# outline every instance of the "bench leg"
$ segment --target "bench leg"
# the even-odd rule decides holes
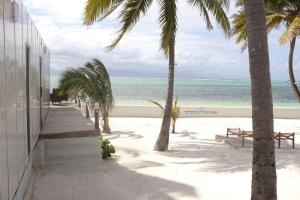
[[[295,137],[294,139],[293,137],[292,144],[293,150],[295,147]]]
[[[280,150],[281,146],[281,138],[279,136],[278,141],[278,147]]]
[[[228,133],[229,129],[227,127],[227,131],[226,136],[228,139]]]
[[[242,137],[242,146],[244,146],[244,139],[245,139],[243,135]]]

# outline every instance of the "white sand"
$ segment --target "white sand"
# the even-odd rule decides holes
[[[33,186],[34,190],[31,199],[38,200],[143,200],[165,200],[170,199],[175,200],[249,200],[251,184],[251,148],[234,148],[226,144],[215,141],[215,134],[225,134],[226,127],[238,127],[251,130],[251,119],[247,118],[186,118],[178,120],[176,135],[171,133],[170,142],[170,150],[166,152],[154,152],[152,149],[157,138],[162,120],[158,118],[110,118],[113,133],[107,136],[115,146],[117,150],[115,158],[98,164],[90,160],[97,160],[97,153],[92,149],[97,147],[82,139],[67,139],[68,145],[64,148],[54,150],[64,155],[74,150],[73,156],[66,165],[61,158],[56,158],[54,163],[47,165],[46,169],[40,170]],[[290,120],[275,120],[275,131],[296,131],[296,150],[285,144],[283,149],[276,150],[278,173],[278,200],[300,200],[299,188],[300,182],[300,129],[300,120]],[[79,160],[80,166],[75,160]],[[50,153],[48,157],[53,158]],[[86,144],[84,147],[79,144]]]
[[[178,199],[182,200],[197,199],[217,200],[224,199],[237,200],[250,199],[251,177],[251,148],[242,148],[236,149],[226,144],[215,142],[215,134],[225,134],[226,127],[240,127],[244,129],[251,129],[251,119],[247,118],[187,118],[178,120],[177,129],[177,133],[170,136],[170,151],[161,153],[152,151],[156,139],[160,128],[161,119],[147,118],[113,118],[110,120],[113,131],[113,134],[108,136],[118,151],[115,159],[103,162],[103,167],[105,170],[105,175],[110,180],[105,182],[107,188],[113,188],[112,191],[105,191],[106,199]],[[291,146],[284,146],[283,149],[276,150],[278,174],[278,199],[287,200],[296,200],[300,199],[299,185],[300,185],[300,156],[299,133],[296,136],[296,149],[291,149]],[[275,120],[275,131],[291,131],[300,132],[300,120]]]
[[[180,107],[180,116],[183,118],[193,118],[206,117],[204,118],[212,117],[216,118],[216,117],[220,118],[227,117],[247,117],[251,118],[252,114],[252,111],[250,107]],[[115,106],[111,114],[112,117],[151,117],[153,118],[158,117],[162,117],[162,111],[156,106]],[[275,118],[288,119],[300,119],[300,109],[298,108],[278,107],[274,107],[274,114]]]

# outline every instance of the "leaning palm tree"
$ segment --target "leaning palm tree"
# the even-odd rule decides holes
[[[169,62],[168,85],[167,96],[163,119],[160,133],[155,145],[154,150],[160,151],[164,151],[168,149],[172,105],[173,101],[175,56],[175,42],[177,30],[177,0],[157,0],[160,9],[159,20],[161,31],[161,48],[166,56],[168,56]],[[84,24],[90,25],[105,18],[113,12],[119,7],[123,5],[120,12],[119,17],[121,24],[118,36],[108,48],[113,49],[120,41],[126,33],[130,31],[142,16],[146,13],[153,2],[153,0],[88,0],[84,12]],[[220,25],[227,35],[230,33],[230,23],[223,9],[225,7],[229,8],[229,0],[186,0],[190,5],[199,9],[200,13],[203,17],[208,29],[214,29],[209,16],[214,16],[218,24]]]
[[[59,95],[62,96],[64,96],[66,94],[72,99],[70,100],[74,100],[76,105],[78,102],[78,106],[80,109],[81,105],[81,100],[79,96],[79,90],[77,90],[74,88],[69,88],[65,87],[64,91],[62,88],[59,92]]]
[[[267,29],[265,21],[266,21],[264,9],[264,4],[263,0],[244,0],[245,15],[247,24],[246,32],[247,34],[250,69],[252,102],[252,123],[254,135],[253,144],[252,178],[252,189],[251,200],[276,200],[277,198],[275,152],[274,146],[273,113],[272,96],[270,70],[268,47]]]
[[[172,133],[175,133],[175,129],[177,120],[179,118],[180,114],[180,107],[178,105],[178,96],[177,96],[174,103],[172,107],[171,116],[172,129]],[[148,100],[152,103],[156,105],[163,111],[164,111],[164,109],[163,104],[162,106],[159,102],[151,100],[150,100]]]
[[[101,61],[97,59],[93,59],[93,61],[85,64],[85,66],[77,69],[69,69],[65,71],[62,75],[59,83],[59,87],[62,94],[66,93],[69,91],[76,91],[80,92],[81,96],[90,98],[92,104],[99,103],[99,109],[102,115],[103,121],[103,132],[110,133],[109,119],[109,115],[113,107],[114,100],[113,98],[110,80],[109,75],[104,65]]]
[[[283,44],[289,42],[290,44],[288,63],[289,76],[291,85],[294,92],[300,102],[300,92],[296,82],[293,67],[293,62],[294,52],[297,36],[299,35],[300,27],[300,18],[298,13],[300,9],[300,0],[264,0],[265,4],[266,24],[269,31],[277,28],[281,25],[285,25],[286,29],[279,39],[280,44]],[[242,52],[247,46],[247,41],[246,24],[245,13],[243,7],[243,0],[239,0],[237,3],[237,6],[241,6],[241,8],[237,13],[233,15],[233,34],[237,36],[236,42],[242,44]]]

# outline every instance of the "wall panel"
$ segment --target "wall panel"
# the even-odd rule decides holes
[[[26,46],[28,43],[28,17],[26,9],[23,5],[21,6],[22,10],[22,43],[23,41],[22,48],[22,62],[24,74],[24,83],[25,81],[24,88],[24,102],[23,107],[24,105],[24,110],[23,116],[24,118],[23,123],[25,134],[21,137],[24,139],[23,154],[25,160],[25,164],[26,163],[28,159],[28,155],[27,144],[28,146],[27,137],[27,122],[26,115],[27,117],[26,108]]]
[[[7,154],[7,145],[6,124],[6,116],[5,95],[5,75],[4,50],[4,18],[3,20],[4,11],[3,13],[4,1],[0,0],[0,199],[8,199],[8,181]]]
[[[16,81],[17,103],[17,123],[18,145],[18,172],[19,176],[18,179],[20,180],[24,168],[27,160],[25,156],[24,151],[26,143],[26,130],[24,126],[24,122],[25,108],[24,106],[25,102],[25,72],[23,62],[23,57],[24,51],[23,44],[23,32],[22,13],[22,9],[20,1],[15,0],[16,4],[15,9],[17,13],[16,17],[15,18],[15,27],[16,61]]]
[[[16,120],[16,98],[17,94],[16,89],[16,66],[15,43],[15,35],[14,33],[15,29],[14,25],[14,21],[12,17],[12,2],[9,0],[4,0],[4,15],[5,37],[5,61],[6,91],[6,126],[8,141],[8,164],[9,186],[9,195],[10,199],[13,197],[15,189],[18,184],[18,176],[17,145],[18,147]]]

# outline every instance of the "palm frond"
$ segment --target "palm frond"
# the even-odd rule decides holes
[[[196,0],[189,0],[189,3],[194,7],[198,7],[200,11],[200,15],[203,16],[205,24],[206,24],[206,28],[209,30],[212,30],[213,28],[213,26],[210,19],[209,14],[205,6],[201,0],[200,1]]]
[[[268,30],[276,28],[280,27],[278,26],[284,23],[285,21],[286,23],[286,15],[285,15],[281,13],[273,13],[271,14],[267,14],[266,17],[266,23]]]
[[[156,105],[162,110],[164,110],[164,108],[161,104],[156,101],[151,100],[147,100],[150,102]]]
[[[243,7],[244,5],[244,0],[237,0],[235,4],[236,7]]]
[[[247,39],[247,29],[246,18],[245,13],[243,9],[242,9],[237,12],[237,13],[232,16],[233,20],[232,22],[233,26],[232,27],[232,31],[231,35],[233,36],[234,34],[236,37],[236,43],[241,44],[241,51],[244,51],[247,47],[248,46]]]
[[[113,107],[114,102],[109,75],[104,65],[101,61],[97,59],[93,59],[91,62],[87,62],[83,67],[76,69],[70,69],[65,71],[62,75],[59,86],[61,91],[75,91],[78,93],[80,92],[83,98],[89,97],[93,103],[99,103],[101,113],[106,114],[110,113]]]
[[[294,38],[298,36],[299,35],[300,27],[300,17],[296,16],[298,17],[295,17],[294,19],[288,27],[284,34],[281,36],[279,40],[281,44],[285,43],[292,40]]]
[[[171,44],[175,38],[175,37],[177,30],[177,9],[176,0],[159,0],[160,11],[159,20],[160,26],[162,30],[161,31],[161,49],[164,51],[165,55],[169,55],[169,44]]]
[[[174,103],[174,106],[177,107],[178,100],[178,96],[177,95]]]
[[[86,25],[90,25],[97,21],[101,20],[108,16],[110,14],[118,7],[122,4],[124,0],[88,0],[85,6],[83,19],[84,21],[83,23]]]
[[[116,47],[116,46],[127,32],[131,30],[138,21],[140,17],[144,15],[152,4],[153,0],[127,0],[125,3],[123,8],[119,16],[119,18],[121,21],[121,27],[119,31],[119,34],[112,44],[108,46],[109,51],[110,50]]]
[[[189,0],[189,3],[193,6],[199,8],[201,16],[202,15],[203,15],[206,25],[209,30],[214,28],[213,27],[210,21],[208,13],[210,12],[214,17],[218,25],[219,24],[220,25],[226,36],[230,36],[231,32],[230,23],[226,13],[224,9],[228,9],[229,5],[229,1],[227,0]]]

